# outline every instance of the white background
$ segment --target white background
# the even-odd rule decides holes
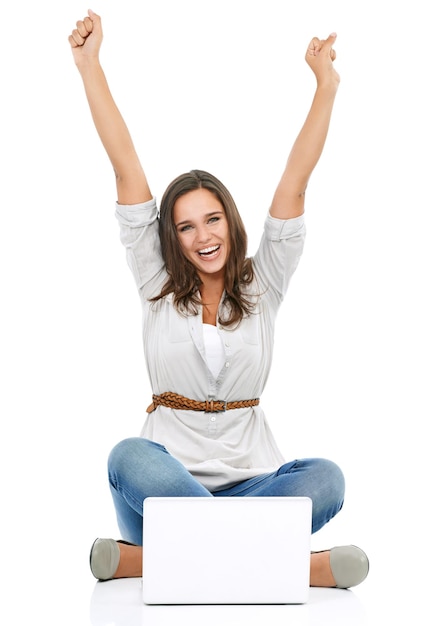
[[[263,405],[285,457],[325,456],[341,464],[347,483],[345,508],[330,524],[313,537],[314,550],[345,542],[359,544],[369,553],[375,594],[398,583],[412,596],[411,584],[435,585],[443,540],[441,507],[445,492],[443,423],[446,417],[446,157],[446,54],[442,2],[250,0],[165,0],[157,2],[99,0],[91,7],[102,16],[105,35],[101,58],[113,93],[127,121],[154,193],[159,199],[170,179],[191,168],[208,169],[231,189],[244,220],[254,252],[270,202],[290,148],[310,106],[315,80],[303,57],[310,38],[338,32],[336,66],[342,78],[325,152],[310,181],[306,204],[308,236],[303,257],[278,320],[276,354]],[[119,242],[114,210],[115,192],[113,173],[92,124],[67,37],[88,7],[78,1],[27,1],[2,8],[0,129],[2,218],[0,233],[1,289],[1,435],[3,571],[7,594],[16,604],[20,624],[26,607],[38,617],[49,602],[38,581],[64,582],[52,601],[67,607],[65,592],[78,599],[64,621],[78,623],[93,584],[88,568],[88,551],[94,537],[119,535],[107,483],[106,462],[109,450],[119,439],[139,433],[151,394],[142,353],[140,303]],[[24,594],[22,583],[32,577],[34,587]]]

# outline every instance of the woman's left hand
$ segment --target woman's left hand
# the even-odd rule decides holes
[[[316,76],[318,86],[334,82],[337,86],[340,81],[340,77],[333,66],[333,62],[336,58],[336,53],[332,46],[336,39],[337,35],[333,33],[325,40],[321,40],[315,37],[311,40],[306,52],[305,59],[308,64]]]

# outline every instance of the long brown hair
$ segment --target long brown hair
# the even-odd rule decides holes
[[[218,322],[224,326],[237,325],[245,315],[249,315],[254,306],[253,298],[244,293],[244,287],[251,283],[254,277],[252,260],[246,257],[247,251],[247,235],[241,218],[235,203],[227,188],[215,177],[209,173],[201,170],[193,170],[179,176],[170,183],[163,196],[160,204],[159,231],[162,254],[168,274],[168,278],[160,294],[151,300],[157,301],[173,292],[174,304],[181,313],[187,315],[197,315],[201,303],[199,289],[201,281],[193,264],[184,256],[179,243],[173,216],[173,211],[176,200],[184,194],[203,187],[213,193],[223,206],[228,223],[230,242],[230,254],[225,268],[224,291],[224,318],[220,311]]]

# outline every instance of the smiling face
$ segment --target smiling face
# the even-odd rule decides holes
[[[216,275],[220,277],[224,276],[224,270],[230,251],[230,244],[228,223],[223,206],[214,194],[204,187],[188,192],[177,199],[174,205],[173,212],[174,223],[181,249],[186,258],[193,264],[202,280],[207,275]]]

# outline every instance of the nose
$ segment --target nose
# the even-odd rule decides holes
[[[197,227],[197,232],[196,230],[197,237],[197,241],[200,243],[205,243],[209,241],[211,237],[211,236],[208,229],[205,224],[201,226]]]

